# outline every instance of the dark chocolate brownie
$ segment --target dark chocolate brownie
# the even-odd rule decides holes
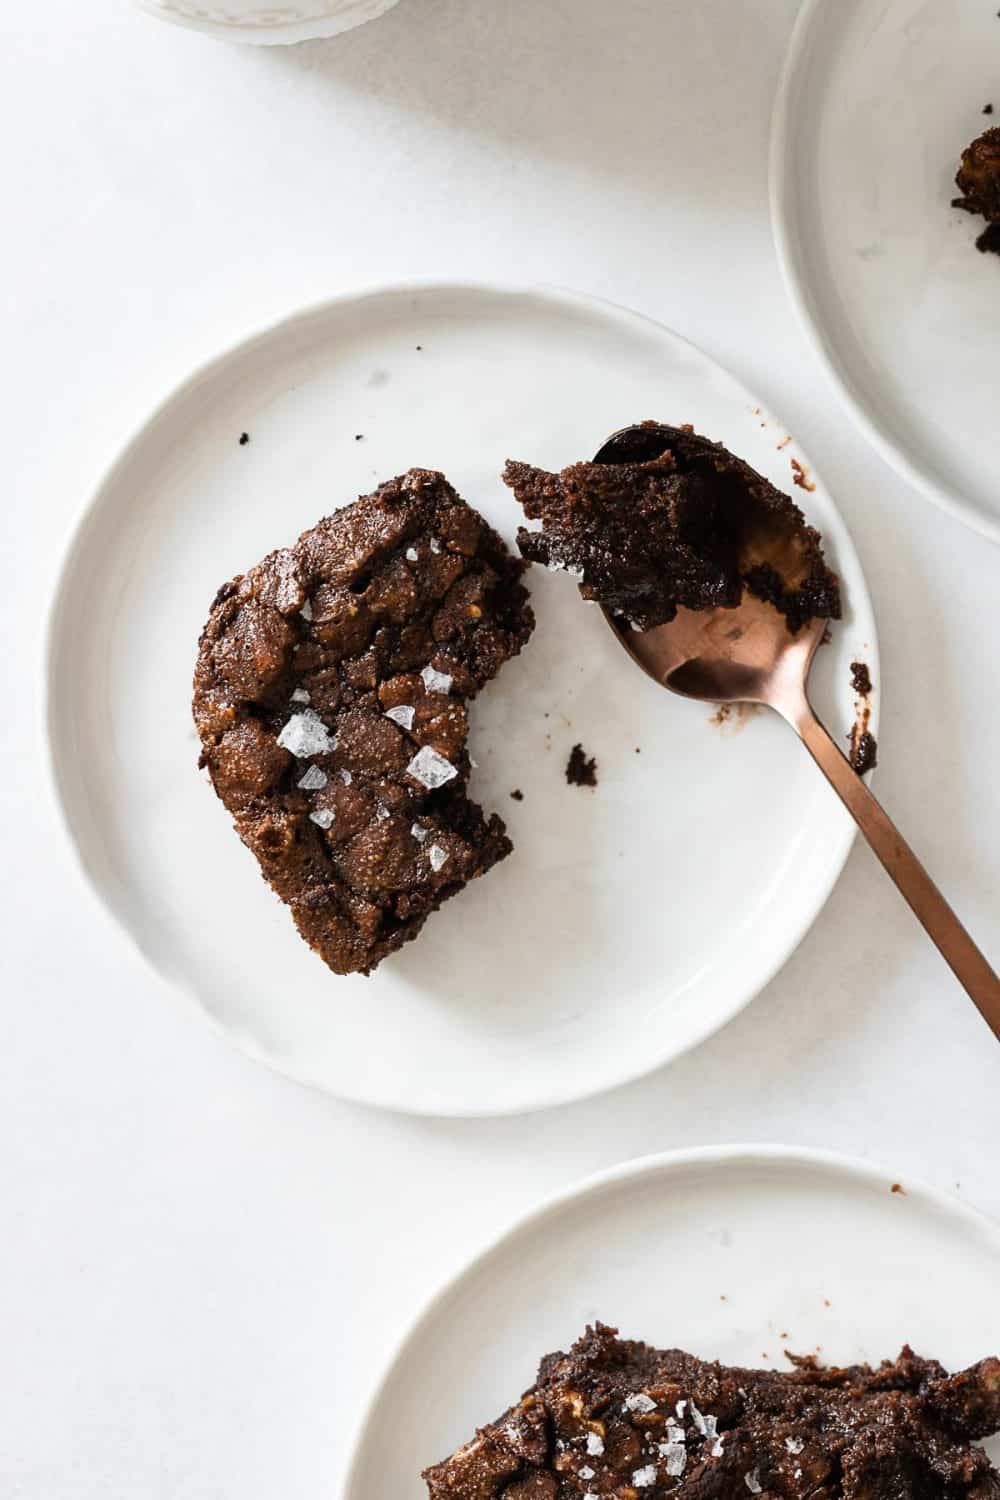
[[[826,1369],[811,1359],[795,1360],[793,1371],[779,1372],[734,1368],[616,1338],[616,1330],[597,1324],[566,1353],[543,1358],[536,1383],[518,1403],[447,1460],[424,1471],[431,1500],[653,1500],[676,1495],[694,1500],[748,1500],[754,1496],[823,1500],[999,1500],[1000,1480],[985,1453],[971,1443],[1000,1429],[1000,1361],[992,1357],[956,1376],[905,1348],[895,1363]]]
[[[578,580],[581,593],[644,630],[672,620],[679,606],[695,610],[737,606],[745,588],[779,608],[793,631],[812,618],[839,618],[840,600],[837,578],[824,563],[820,537],[793,501],[732,453],[686,428],[665,428],[662,454],[644,462],[577,463],[556,474],[509,460],[503,476],[530,519],[542,521],[541,530],[519,529],[518,545],[527,559],[570,571]]]
[[[981,214],[987,221],[987,227],[975,242],[981,251],[1000,252],[1000,127],[990,127],[963,152],[956,180],[962,196],[953,200],[953,205],[974,214]]]
[[[595,788],[597,784],[597,766],[596,759],[587,757],[581,744],[575,744],[572,748],[565,770],[567,784]]]
[[[383,958],[417,935],[430,912],[512,851],[503,822],[468,800],[467,703],[528,640],[535,622],[521,578],[526,566],[440,474],[414,469],[335,513],[219,590],[202,635],[195,674],[194,715],[212,782],[274,891],[288,904],[301,935],[336,973],[370,972]]]

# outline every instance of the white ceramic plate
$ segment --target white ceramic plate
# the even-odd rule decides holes
[[[892,1179],[870,1166],[819,1153],[767,1147],[721,1147],[635,1161],[591,1179],[548,1203],[503,1236],[438,1294],[400,1346],[362,1424],[341,1500],[427,1500],[419,1470],[455,1450],[480,1424],[494,1419],[532,1383],[540,1355],[569,1345],[595,1319],[618,1326],[625,1335],[737,1364],[781,1368],[784,1352],[814,1353],[834,1363],[894,1357],[905,1342],[957,1369],[1000,1349],[1000,1229],[960,1204],[910,1183],[894,1194]]]
[[[795,30],[774,117],[771,181],[775,236],[786,280],[808,335],[854,416],[884,457],[934,501],[994,541],[1000,540],[1000,486],[996,481],[998,380],[997,349],[1000,338],[1000,257],[978,253],[973,244],[985,221],[950,207],[961,152],[992,120],[981,113],[988,101],[1000,112],[1000,25],[995,4],[970,0],[805,0]]]
[[[710,725],[708,710],[660,691],[625,658],[596,610],[583,607],[572,581],[534,569],[531,579],[539,625],[530,646],[479,699],[472,714],[473,796],[508,819],[515,855],[430,920],[421,938],[367,979],[334,977],[303,944],[200,773],[189,705],[196,642],[217,586],[358,493],[412,465],[439,467],[511,539],[519,517],[497,473],[508,455],[557,466],[591,452],[618,426],[646,415],[693,422],[788,488],[791,457],[807,460],[733,380],[677,336],[630,313],[569,295],[472,287],[385,290],[332,302],[284,322],[229,352],[177,390],[130,444],[91,502],[69,551],[51,622],[49,727],[58,793],[86,870],[105,901],[155,967],[255,1055],[288,1074],[349,1098],[422,1113],[465,1114],[515,1112],[584,1096],[653,1069],[718,1028],[760,988],[794,948],[824,902],[850,847],[853,826],[787,728],[763,715],[735,736]],[[849,662],[861,655],[879,676],[871,608],[856,556],[832,500],[819,486],[802,497],[843,577],[849,614],[815,667],[817,706],[841,739],[852,722]],[[567,787],[563,767],[577,740],[600,762],[597,791]]]
[[[262,44],[291,44],[311,39],[337,36],[379,17],[397,4],[399,0],[303,0],[299,3],[275,3],[271,0],[228,0],[223,4],[212,4],[199,0],[135,0],[140,8],[161,19],[223,39]]]

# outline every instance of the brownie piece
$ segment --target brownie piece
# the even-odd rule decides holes
[[[440,474],[414,469],[335,513],[219,590],[201,638],[194,682],[194,717],[202,745],[200,762],[276,894],[288,904],[301,935],[335,973],[371,972],[381,960],[418,934],[429,913],[512,851],[502,819],[485,815],[466,795],[468,702],[529,639],[535,622],[521,578],[526,566]]]
[[[987,227],[975,242],[981,251],[1000,253],[1000,127],[992,127],[979,136],[963,153],[956,180],[962,196],[953,200],[953,205],[974,214],[981,214],[987,221]]]
[[[876,1367],[824,1368],[811,1359],[797,1359],[789,1372],[740,1369],[702,1361],[679,1350],[662,1351],[638,1342],[619,1340],[614,1329],[597,1324],[566,1353],[543,1358],[536,1383],[518,1403],[447,1460],[424,1471],[431,1500],[655,1500],[673,1494],[693,1500],[747,1500],[753,1496],[806,1500],[998,1500],[1000,1479],[983,1451],[970,1444],[1000,1429],[1000,1361],[992,1357],[956,1376],[905,1348],[895,1362]]]
[[[698,610],[738,606],[745,588],[774,604],[785,616],[792,632],[812,618],[840,618],[838,579],[825,565],[819,533],[808,525],[796,504],[724,447],[686,429],[647,424],[664,437],[663,451],[650,460],[608,463],[580,462],[556,474],[509,460],[503,475],[529,519],[542,521],[541,530],[519,529],[517,544],[530,561],[568,570],[577,578],[583,598],[595,600],[642,630],[673,620],[679,606]]]

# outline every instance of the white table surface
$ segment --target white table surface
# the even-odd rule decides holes
[[[671,1069],[607,1097],[539,1116],[479,1123],[417,1121],[351,1108],[269,1076],[175,1004],[83,887],[49,804],[38,727],[41,622],[67,525],[122,438],[193,364],[277,313],[359,283],[421,276],[554,281],[630,304],[668,322],[729,367],[781,415],[824,473],[856,536],[880,618],[885,689],[878,791],[986,947],[1000,953],[1000,723],[995,614],[1000,553],[928,506],[874,456],[838,407],[787,308],[772,252],[766,194],[768,115],[796,0],[405,0],[386,18],[342,40],[278,52],[233,48],[154,22],[120,0],[43,0],[5,7],[0,64],[0,137],[5,189],[3,387],[6,518],[2,612],[4,882],[0,1064],[0,1488],[7,1497],[267,1500],[334,1495],[350,1432],[394,1340],[437,1283],[516,1214],[569,1180],[632,1155],[689,1144],[762,1139],[837,1148],[924,1178],[1000,1214],[1000,1051],[863,847],[857,848],[824,914],[784,971],[731,1027]]]

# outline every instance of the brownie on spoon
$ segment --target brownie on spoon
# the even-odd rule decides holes
[[[541,530],[519,529],[519,549],[530,561],[568,570],[578,579],[582,596],[597,601],[641,630],[673,620],[679,607],[698,610],[737,606],[745,589],[770,602],[784,615],[792,632],[814,618],[840,618],[840,594],[836,575],[825,565],[820,534],[808,524],[796,504],[730,451],[688,429],[649,424],[642,427],[663,436],[662,446],[653,458],[611,463],[579,462],[554,474],[521,462],[508,461],[503,476],[530,520],[541,521]]]
[[[335,973],[368,972],[417,934],[432,911],[512,851],[503,822],[468,799],[467,703],[528,640],[535,622],[521,578],[526,566],[438,472],[412,470],[337,512],[217,591],[200,643],[194,683],[194,717],[202,745],[201,763],[272,888],[289,907],[301,935]]]
[[[614,1329],[597,1324],[568,1351],[543,1357],[536,1384],[498,1420],[485,1426],[454,1455],[424,1472],[431,1500],[659,1500],[672,1495],[681,1500],[841,1500],[998,1500],[1000,1481],[985,1452],[972,1443],[1000,1429],[1000,1361],[992,1357],[956,1376],[905,1348],[894,1363],[826,1369],[813,1360],[795,1360],[790,1372],[733,1368],[617,1337]]]
[[[953,200],[953,206],[981,215],[987,220],[987,227],[975,242],[981,251],[1000,253],[1000,127],[992,127],[975,140],[963,153],[956,181],[963,196]]]

